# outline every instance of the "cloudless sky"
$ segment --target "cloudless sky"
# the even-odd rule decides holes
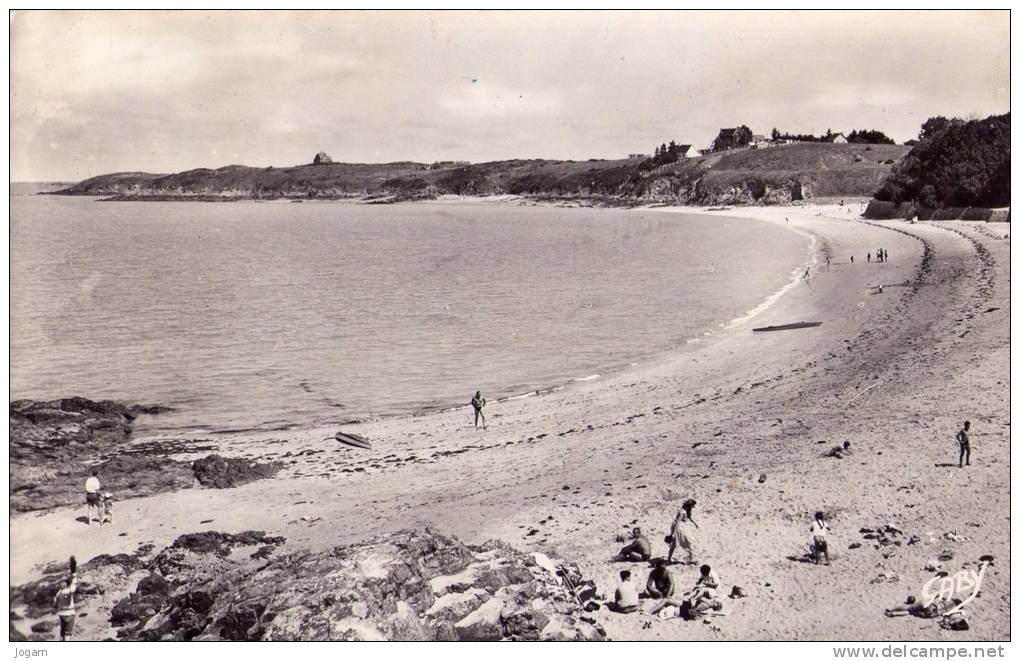
[[[14,181],[75,180],[113,171],[169,172],[237,163],[256,166],[305,164],[321,149],[344,162],[467,160],[474,162],[512,158],[620,158],[670,140],[707,147],[720,128],[746,124],[759,134],[772,129],[799,133],[878,128],[899,142],[916,136],[921,123],[930,116],[985,116],[1009,111],[1009,12],[960,12],[316,12],[76,12],[15,12],[11,24],[11,176]]]

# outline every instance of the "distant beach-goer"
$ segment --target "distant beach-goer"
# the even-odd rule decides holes
[[[695,562],[693,554],[693,537],[691,527],[699,528],[692,516],[692,511],[697,502],[693,499],[686,499],[671,524],[669,539],[669,548],[667,556],[667,561],[671,562],[675,551],[681,547],[686,553],[686,562],[691,564]]]
[[[95,509],[98,519],[102,524],[103,514],[103,507],[102,496],[100,492],[101,484],[98,478],[98,471],[94,470],[85,483],[88,524],[91,526],[93,509]]]
[[[621,549],[619,553],[619,557],[624,560],[639,562],[640,561],[648,561],[651,557],[651,546],[649,540],[642,533],[640,528],[635,527],[632,531],[631,536],[633,541]]]
[[[852,453],[851,448],[851,444],[849,441],[845,441],[842,446],[838,445],[831,448],[827,454],[827,456],[841,459]]]
[[[850,263],[853,264],[854,262],[854,258],[852,254],[850,257]]]
[[[964,465],[964,459],[966,455],[966,465],[970,466],[970,455],[971,449],[969,435],[970,425],[970,421],[965,421],[963,427],[956,435],[956,440],[958,441],[960,453],[959,456],[959,465],[962,469]]]
[[[819,511],[815,513],[815,518],[811,526],[812,546],[812,553],[813,559],[816,564],[820,562],[821,557],[823,554],[827,565],[830,560],[828,552],[827,540],[828,526],[824,519],[824,513]]]
[[[650,598],[660,599],[672,596],[674,592],[675,588],[672,576],[668,569],[666,561],[660,558],[655,561],[655,566],[649,575],[646,586],[645,595]]]
[[[871,252],[867,253],[867,262],[870,263],[871,259]]]
[[[631,572],[627,570],[620,571],[620,583],[616,589],[614,599],[614,608],[617,612],[624,613],[632,613],[638,610],[639,604],[639,597],[638,592],[634,584],[631,580]]]
[[[471,401],[471,404],[474,410],[474,425],[477,430],[479,419],[481,417],[482,424],[482,428],[485,429],[486,425],[485,417],[483,411],[486,401],[481,395],[480,391],[477,391]]]

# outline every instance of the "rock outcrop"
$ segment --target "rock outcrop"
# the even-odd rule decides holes
[[[135,591],[112,608],[111,620],[126,640],[599,640],[605,634],[552,573],[537,566],[531,557],[498,542],[472,547],[427,529],[389,534],[364,543],[318,552],[272,553],[283,541],[253,530],[236,535],[212,532],[183,535],[148,563],[149,576],[139,582]]]
[[[194,477],[204,486],[214,488],[228,488],[273,476],[277,472],[283,467],[283,462],[274,462],[261,464],[238,458],[225,458],[219,455],[213,454],[193,462],[192,467]]]
[[[158,441],[129,444],[133,422],[138,415],[162,413],[170,409],[159,405],[130,405],[109,401],[94,401],[79,397],[47,401],[19,400],[10,405],[10,508],[16,513],[84,503],[83,485],[92,470],[98,470],[104,491],[112,491],[118,500],[193,487],[197,478],[203,486],[225,488],[272,476],[283,466],[278,463],[260,464],[241,459],[225,458],[214,454],[192,462],[172,458],[176,454],[192,454],[217,447],[198,441]]]

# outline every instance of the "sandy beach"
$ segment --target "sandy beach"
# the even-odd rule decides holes
[[[814,238],[815,260],[808,279],[799,282],[757,315],[619,373],[577,383],[557,391],[488,404],[488,429],[474,430],[465,392],[465,407],[436,413],[366,422],[348,429],[373,440],[373,451],[354,450],[324,439],[336,429],[253,435],[231,445],[234,456],[289,462],[277,477],[228,490],[194,489],[117,502],[115,525],[89,528],[74,520],[84,509],[65,508],[10,517],[12,585],[35,579],[46,563],[133,551],[143,542],[163,546],[186,532],[260,530],[287,537],[286,551],[319,550],[400,529],[430,526],[474,544],[493,538],[574,563],[610,598],[622,564],[611,562],[622,531],[639,524],[661,556],[671,519],[684,498],[697,498],[696,559],[711,564],[721,579],[723,595],[740,585],[748,597],[724,600],[726,615],[707,624],[597,611],[594,616],[615,640],[915,639],[944,640],[1009,638],[1009,250],[1009,224],[872,222],[857,220],[838,204],[681,211],[747,217],[788,227]],[[901,603],[934,575],[924,567],[948,551],[953,557],[940,563],[951,573],[987,554],[994,556],[978,598],[966,607],[970,631],[942,631],[935,620],[884,617],[883,610]],[[801,562],[812,516],[819,509],[830,518],[831,567]],[[80,624],[81,639],[102,639],[111,635],[104,614],[121,594],[107,593]],[[965,419],[972,421],[972,466],[958,469],[955,433]],[[891,524],[903,532],[900,544],[879,545],[859,531]],[[820,327],[754,334],[753,327],[820,320]],[[679,564],[671,569],[681,589],[693,586],[698,568]],[[823,456],[829,447],[849,441],[854,453],[842,459]],[[642,585],[649,569],[642,564],[631,566]],[[886,248],[891,261],[876,264],[874,252]]]

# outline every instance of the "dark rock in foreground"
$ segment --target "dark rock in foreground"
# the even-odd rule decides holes
[[[265,562],[265,553],[246,551],[253,546],[274,549],[284,541],[254,530],[236,535],[212,532],[183,535],[149,563],[150,576],[140,581],[135,591],[113,607],[110,621],[120,628],[120,638],[134,640],[600,640],[606,636],[553,574],[536,566],[531,557],[498,542],[473,548],[427,529],[397,532],[363,543],[318,553],[304,552],[279,555]]]
[[[203,486],[215,488],[227,488],[241,485],[256,480],[271,477],[283,467],[282,462],[274,462],[262,464],[236,458],[225,458],[219,455],[213,454],[193,462],[192,467],[194,476]]]

